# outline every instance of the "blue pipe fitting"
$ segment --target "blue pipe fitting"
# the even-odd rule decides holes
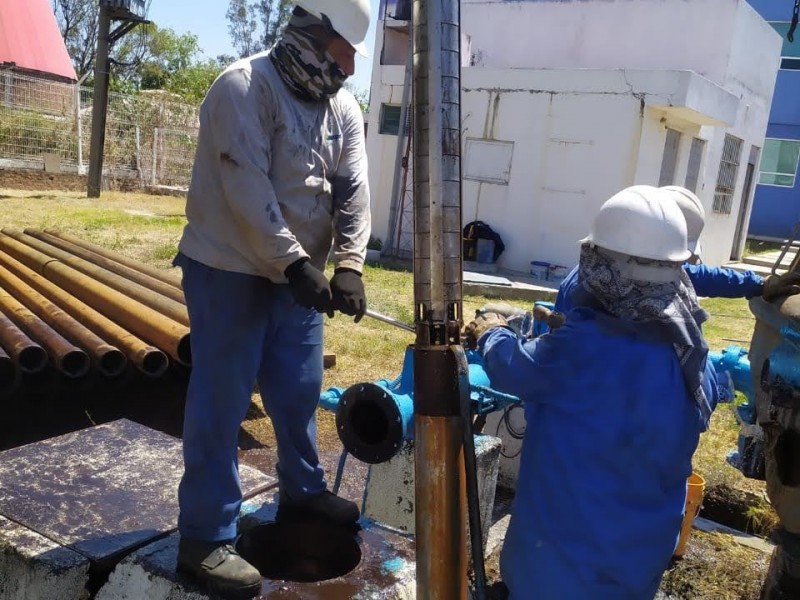
[[[358,383],[346,389],[331,388],[320,395],[320,408],[335,411],[337,432],[345,450],[360,460],[369,464],[385,462],[398,453],[404,442],[414,438],[414,403],[413,399],[414,377],[414,359],[413,346],[408,346],[405,352],[401,375],[394,380],[380,379],[373,383]],[[466,351],[470,385],[470,399],[473,413],[483,415],[519,402],[518,397],[492,390],[490,380],[483,367],[483,359],[477,350]]]
[[[730,376],[734,389],[745,395],[747,402],[736,408],[744,422],[752,423],[754,416],[754,407],[755,399],[749,359],[746,358],[748,353],[746,349],[736,345],[731,345],[721,352],[709,352],[708,357],[718,375],[726,373]],[[733,398],[723,398],[729,401]]]

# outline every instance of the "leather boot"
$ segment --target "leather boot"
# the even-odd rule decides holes
[[[209,591],[231,600],[250,600],[260,594],[262,578],[258,570],[240,556],[233,546],[233,541],[211,542],[181,538],[179,544],[177,570],[186,573],[203,582]]]

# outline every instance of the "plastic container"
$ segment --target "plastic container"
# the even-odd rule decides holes
[[[547,280],[550,264],[546,262],[535,261],[531,261],[530,266],[530,272],[533,279],[541,281],[545,281]]]
[[[494,255],[495,243],[493,240],[485,239],[478,239],[476,249],[476,261],[479,263],[489,264],[494,262]]]
[[[679,539],[674,554],[677,557],[682,557],[685,552],[687,543],[691,532],[693,521],[699,512],[702,502],[705,484],[703,477],[696,473],[692,473],[687,482],[687,493],[686,498],[685,511]]]
[[[557,265],[550,265],[548,269],[547,280],[553,282],[559,283],[565,279],[569,273],[568,268],[563,266]]]

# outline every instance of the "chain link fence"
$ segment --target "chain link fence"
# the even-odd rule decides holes
[[[93,89],[21,74],[7,69],[0,69],[0,168],[19,168],[44,169],[47,161],[56,163],[60,171],[84,174],[89,170]],[[147,91],[134,96],[109,93],[103,172],[105,178],[136,180],[141,185],[188,187],[198,132],[198,107],[177,102],[171,94],[159,91]]]

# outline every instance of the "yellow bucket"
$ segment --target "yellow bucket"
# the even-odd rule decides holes
[[[705,484],[703,477],[696,473],[692,473],[687,482],[687,491],[685,509],[685,513],[677,546],[674,552],[675,556],[680,557],[684,555],[687,543],[692,527],[693,521],[699,512],[702,502]]]

